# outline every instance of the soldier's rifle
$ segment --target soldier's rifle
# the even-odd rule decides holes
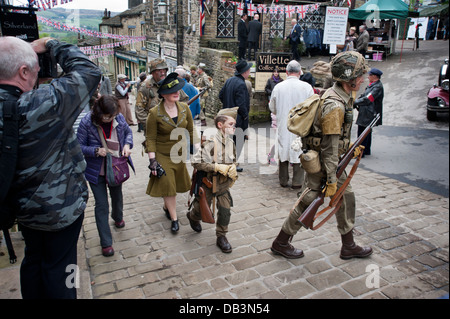
[[[346,180],[331,199],[329,205],[322,210],[318,212],[317,211],[324,202],[326,183],[321,186],[321,191],[318,197],[307,207],[298,220],[302,225],[304,227],[308,229],[316,230],[322,226],[327,221],[339,210],[343,200],[343,195],[345,191],[356,171],[363,154],[363,150],[358,156]],[[380,114],[377,114],[373,120],[356,140],[347,152],[343,155],[339,161],[336,174],[337,179],[339,179],[354,156],[355,149],[362,144],[362,143],[371,131],[380,118]],[[331,209],[333,210],[316,225],[314,225],[314,221],[320,216]]]
[[[199,98],[206,92],[207,88],[201,88],[199,91],[199,93],[190,99],[187,103],[189,105],[193,103],[193,102]]]

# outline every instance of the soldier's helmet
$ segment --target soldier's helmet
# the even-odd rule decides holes
[[[345,51],[338,54],[332,59],[331,64],[331,72],[334,80],[342,82],[348,82],[368,72],[369,68],[364,57],[360,53],[353,51]]]
[[[168,67],[165,60],[163,59],[158,58],[153,60],[150,63],[150,73],[151,73],[156,70],[167,69],[168,71]]]

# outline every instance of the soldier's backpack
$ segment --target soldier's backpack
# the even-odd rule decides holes
[[[291,109],[288,116],[287,127],[289,131],[301,137],[305,137],[309,135],[315,119],[318,110],[325,100],[317,94],[314,94],[308,98],[304,101],[298,104]]]
[[[3,101],[3,134],[0,152],[0,230],[3,231],[10,259],[10,263],[15,263],[17,260],[9,234],[9,230],[14,224],[16,218],[14,210],[8,203],[8,194],[14,176],[17,163],[19,139],[19,122],[20,116],[17,109],[17,101],[7,100],[9,101]]]

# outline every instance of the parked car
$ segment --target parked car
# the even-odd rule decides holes
[[[427,95],[428,99],[427,106],[427,119],[430,121],[435,121],[437,118],[437,113],[449,113],[449,70],[448,66],[449,62],[449,59],[445,59],[445,63],[441,66],[439,75],[438,80],[438,84],[435,84],[429,91]]]

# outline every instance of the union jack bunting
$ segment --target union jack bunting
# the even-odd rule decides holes
[[[200,2],[200,9],[201,7],[200,14],[200,36],[204,35],[205,29],[205,25],[206,21],[205,16],[205,5],[204,0],[199,0]]]

